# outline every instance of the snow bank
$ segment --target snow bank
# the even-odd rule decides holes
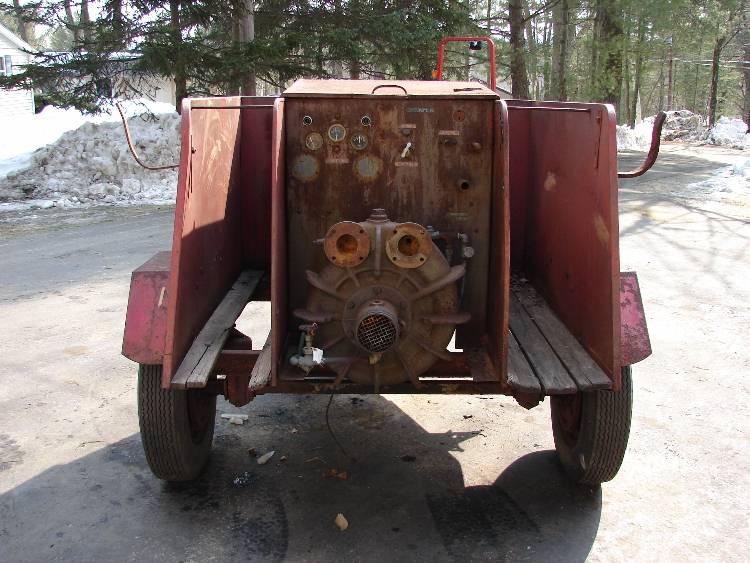
[[[720,170],[712,177],[704,181],[687,184],[685,193],[675,194],[702,199],[722,199],[728,196],[737,195],[750,195],[750,158],[746,158],[731,166],[729,166]]]
[[[736,118],[721,117],[710,131],[708,138],[708,143],[739,149],[746,149],[750,148],[750,134],[747,133],[748,129],[743,120]]]
[[[662,132],[662,141],[678,141],[725,146],[737,149],[745,149],[750,148],[750,135],[746,134],[747,126],[741,119],[721,117],[710,131],[703,123],[703,118],[699,115],[686,110],[667,111],[667,117]],[[648,150],[655,116],[649,116],[632,129],[626,126],[617,126],[617,141],[619,150]]]
[[[636,124],[634,128],[618,124],[616,132],[618,150],[640,150],[638,151],[648,150],[650,144],[653,125],[653,118],[648,118],[643,121]]]
[[[669,141],[683,141],[687,142],[698,141],[706,137],[706,129],[703,125],[701,116],[687,110],[666,111],[667,115],[662,131],[662,140]],[[618,150],[646,150],[650,147],[651,137],[656,116],[649,116],[631,128],[627,126],[617,126],[617,132]]]
[[[75,111],[48,108],[26,123],[26,129],[10,131],[4,127],[0,138],[7,156],[14,134],[20,138],[18,152],[0,161],[0,169],[8,170],[4,178],[0,175],[0,202],[0,211],[36,207],[79,207],[98,204],[170,203],[174,201],[176,188],[176,170],[149,171],[140,167],[129,152],[118,113],[86,117]],[[128,102],[125,107],[134,143],[139,154],[150,164],[173,164],[179,160],[179,117],[168,104]],[[20,152],[26,147],[47,143],[50,138],[54,142],[31,153]]]

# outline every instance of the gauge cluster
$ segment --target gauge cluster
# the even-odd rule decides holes
[[[370,147],[370,137],[364,129],[371,127],[373,122],[369,115],[362,116],[359,121],[362,127],[350,130],[342,123],[336,122],[329,125],[325,124],[317,127],[314,118],[306,114],[302,119],[302,125],[311,131],[305,134],[304,145],[307,150],[313,152],[319,151],[327,144],[333,147],[338,147],[333,151],[338,153],[347,142],[354,151],[362,151]]]

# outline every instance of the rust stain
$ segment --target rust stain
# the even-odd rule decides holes
[[[545,179],[543,186],[546,191],[551,191],[555,188],[557,184],[557,180],[555,174],[549,170]]]
[[[606,247],[609,241],[610,235],[609,231],[601,215],[597,214],[594,217],[594,227],[598,238],[602,244]]]

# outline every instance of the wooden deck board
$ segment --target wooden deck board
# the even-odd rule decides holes
[[[242,312],[262,277],[263,272],[251,270],[245,270],[240,275],[197,336],[172,379],[172,386],[179,389],[190,388],[201,388],[206,386],[211,372],[235,322]]]
[[[580,389],[611,389],[611,380],[591,357],[566,327],[547,305],[530,284],[514,284],[513,292],[529,316],[541,331]]]
[[[542,389],[539,381],[535,375],[514,335],[509,330],[508,335],[509,340],[507,365],[508,373],[507,379],[510,386],[517,391],[528,393],[541,393]]]
[[[271,344],[272,342],[270,334],[267,339],[251,373],[249,384],[250,391],[254,391],[266,386],[271,381],[271,371],[272,363]]]
[[[576,392],[578,388],[565,367],[559,359],[545,337],[530,317],[512,292],[510,298],[510,328],[540,383],[545,394],[571,394]]]

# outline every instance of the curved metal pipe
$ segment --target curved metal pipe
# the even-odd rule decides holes
[[[132,142],[129,127],[123,110],[119,101],[116,106],[120,114],[128,146],[133,157],[140,166],[148,170],[155,171],[170,169],[179,168],[179,164],[169,165],[151,166],[144,163],[139,157],[136,152]]]
[[[634,178],[642,175],[652,167],[656,160],[659,153],[662,129],[667,116],[666,112],[662,111],[655,118],[650,148],[645,160],[643,164],[638,168],[634,170],[623,172],[618,171],[618,178]]]

